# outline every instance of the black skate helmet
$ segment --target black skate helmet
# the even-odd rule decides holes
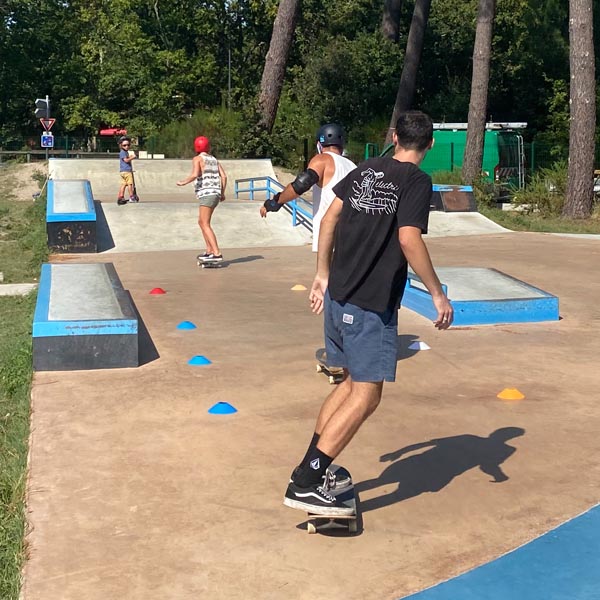
[[[343,148],[345,144],[345,136],[344,131],[341,125],[333,123],[322,125],[317,133],[317,141],[322,147],[333,146],[338,146]]]

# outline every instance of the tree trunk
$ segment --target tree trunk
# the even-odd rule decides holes
[[[275,20],[269,48],[266,59],[261,82],[261,87],[259,99],[259,109],[261,113],[261,125],[267,132],[271,133],[276,116],[281,92],[284,80],[288,56],[292,43],[300,6],[300,0],[281,0]]]
[[[382,18],[381,31],[384,38],[396,43],[399,41],[399,30],[401,11],[403,0],[385,0]]]
[[[430,10],[431,0],[416,0],[412,19],[408,36],[404,62],[396,99],[385,142],[387,144],[391,143],[394,130],[400,113],[411,108],[414,95],[426,28]]]
[[[563,212],[564,217],[580,219],[589,217],[592,211],[593,197],[593,180],[596,118],[595,97],[595,65],[593,35],[592,0],[570,0],[569,5],[570,73],[570,126],[567,194]]]
[[[495,0],[479,0],[479,4],[473,55],[473,66],[471,92],[468,117],[468,125],[462,172],[464,183],[471,184],[481,175],[482,166],[488,91],[493,24],[495,12]]]

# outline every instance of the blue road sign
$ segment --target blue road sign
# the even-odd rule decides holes
[[[54,135],[49,132],[45,132],[41,137],[41,147],[44,148],[53,148],[54,146]]]

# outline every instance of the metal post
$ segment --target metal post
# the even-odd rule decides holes
[[[451,142],[450,147],[450,171],[453,172],[454,168],[454,142]]]
[[[49,119],[50,117],[50,102],[49,97],[47,94],[45,98],[46,102],[46,118]],[[49,158],[49,150],[47,147],[46,149],[45,156],[47,162]]]

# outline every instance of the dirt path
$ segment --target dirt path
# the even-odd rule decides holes
[[[0,163],[0,194],[3,199],[11,199],[19,201],[31,201],[34,194],[40,191],[39,179],[47,176],[47,162],[37,162],[35,163],[12,164]]]

